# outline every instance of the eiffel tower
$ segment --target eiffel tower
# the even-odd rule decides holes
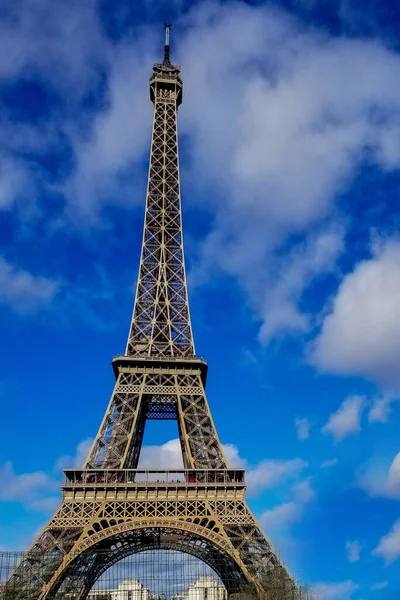
[[[229,594],[237,592],[247,583],[257,586],[264,575],[272,570],[281,569],[292,580],[246,504],[244,470],[229,468],[212,419],[205,392],[208,364],[195,354],[189,310],[183,251],[177,128],[177,110],[182,101],[182,82],[179,68],[170,63],[169,28],[167,24],[163,62],[154,65],[150,81],[150,98],[154,105],[154,113],[142,251],[133,315],[125,353],[112,360],[116,382],[108,407],[83,468],[64,470],[61,505],[12,573],[5,586],[20,585],[21,597],[39,600],[65,597],[84,600],[96,580],[110,567],[125,557],[144,550],[170,549],[194,555],[213,568],[223,581]],[[137,468],[146,419],[173,419],[177,421],[184,468],[167,470],[145,470]]]

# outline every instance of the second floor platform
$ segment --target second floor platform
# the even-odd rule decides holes
[[[78,488],[137,488],[172,487],[181,488],[202,488],[206,487],[229,488],[245,488],[244,469],[79,469],[69,469],[64,471],[63,489]]]

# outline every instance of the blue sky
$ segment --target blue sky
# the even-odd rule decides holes
[[[216,426],[232,465],[247,466],[250,506],[295,576],[313,585],[318,598],[363,600],[398,598],[400,587],[400,449],[399,445],[400,351],[400,11],[389,1],[304,0],[280,2],[165,2],[18,0],[0,3],[0,285],[2,435],[0,445],[0,546],[8,550],[26,548],[58,506],[61,468],[81,464],[103,414],[114,383],[109,359],[124,350],[132,306],[141,240],[152,113],[147,80],[162,51],[162,22],[172,20],[172,58],[182,66],[184,101],[179,113],[183,213],[191,311],[197,352],[209,361],[208,395]],[[177,430],[171,424],[153,423],[146,430],[142,464],[170,465],[178,461]]]

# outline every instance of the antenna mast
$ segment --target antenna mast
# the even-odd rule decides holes
[[[164,64],[170,65],[170,43],[169,41],[171,24],[167,23],[165,23],[165,36],[164,57]]]

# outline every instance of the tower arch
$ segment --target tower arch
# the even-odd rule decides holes
[[[84,539],[70,554],[66,556],[41,595],[41,600],[54,600],[67,597],[73,593],[74,599],[85,600],[90,590],[98,579],[115,564],[127,557],[140,552],[163,550],[177,551],[196,557],[211,568],[219,577],[229,594],[237,592],[248,582],[243,564],[228,550],[229,545],[207,528],[177,521],[164,522],[159,520],[145,524],[136,522],[123,523],[104,529]]]

